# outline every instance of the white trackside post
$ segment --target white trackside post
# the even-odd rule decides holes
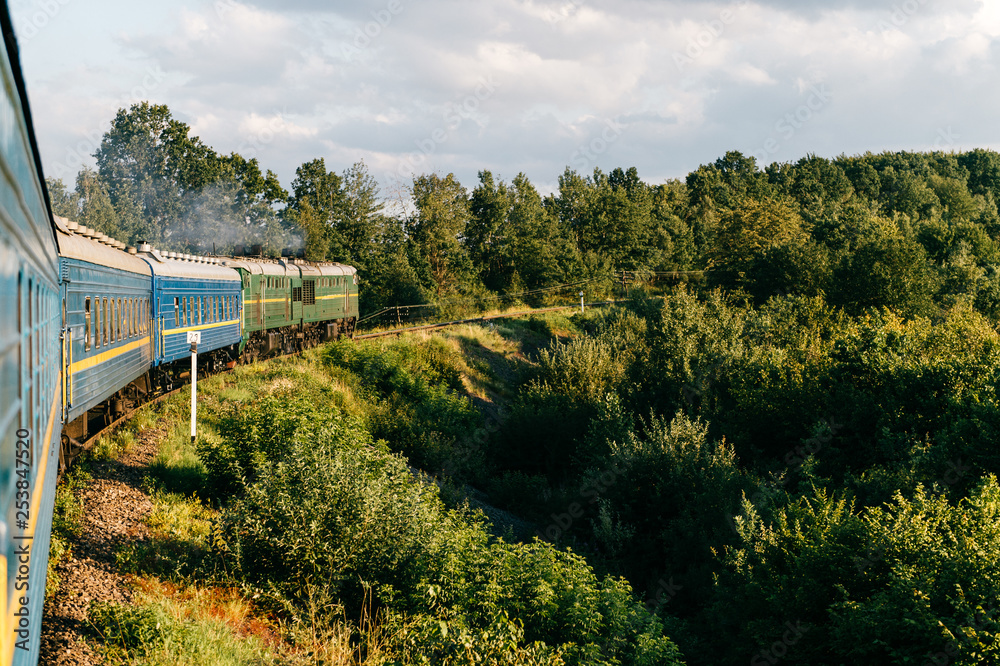
[[[196,440],[197,400],[197,346],[200,341],[200,331],[189,331],[187,334],[187,340],[191,347],[191,405],[190,428],[191,440],[193,444]]]
[[[585,312],[584,311],[584,292],[582,291],[580,292],[579,293],[580,297],[581,309],[581,313]]]

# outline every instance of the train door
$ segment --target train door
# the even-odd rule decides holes
[[[266,297],[265,288],[267,278],[263,274],[259,278],[259,287],[257,295],[257,302],[258,324],[261,330],[265,330],[265,309]]]
[[[303,318],[302,295],[302,286],[292,287],[291,293],[292,295],[292,318],[294,322],[301,323]]]

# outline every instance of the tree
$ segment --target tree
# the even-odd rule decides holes
[[[732,210],[724,214],[720,220],[713,257],[716,279],[731,286],[737,286],[745,282],[755,260],[773,248],[785,245],[803,243],[807,237],[802,219],[789,203],[780,199],[769,197],[761,200],[747,199]]]
[[[128,110],[120,109],[95,154],[100,178],[106,188],[111,202],[117,211],[136,210],[144,223],[137,233],[149,236],[149,240],[171,239],[174,244],[185,244],[191,229],[185,216],[183,198],[186,193],[198,191],[204,186],[217,180],[222,171],[222,162],[212,149],[205,145],[196,137],[189,136],[190,127],[172,118],[167,106],[143,102],[134,105]]]
[[[304,239],[307,257],[317,261],[325,260],[329,253],[333,234],[334,220],[343,198],[341,177],[334,172],[328,172],[323,158],[318,158],[303,164],[296,169],[296,176],[292,184],[292,193],[288,200],[288,205],[282,212],[282,217],[286,224],[299,227]]]
[[[377,252],[376,244],[380,233],[380,227],[384,219],[381,213],[383,205],[379,200],[379,190],[377,182],[370,174],[364,162],[360,161],[345,171],[341,180],[342,186],[339,206],[334,215],[331,243],[331,254],[335,259],[351,263],[360,269],[368,268]]]
[[[831,300],[856,312],[869,308],[889,307],[906,317],[925,312],[930,305],[930,295],[935,289],[927,264],[927,256],[922,246],[910,239],[897,235],[873,236],[862,244],[850,255],[846,256],[834,272],[834,291]]]
[[[419,252],[429,265],[430,276],[436,293],[439,298],[446,292],[454,289],[468,259],[460,240],[465,232],[469,217],[469,204],[466,190],[451,173],[443,179],[436,174],[415,177],[413,185],[413,199],[416,211],[410,222],[410,232]]]
[[[76,197],[79,207],[77,219],[79,223],[102,232],[113,238],[131,244],[135,244],[135,229],[125,229],[121,227],[117,212],[113,206],[104,184],[96,173],[86,168],[78,173],[76,184]]]
[[[330,244],[330,229],[323,217],[316,211],[308,200],[304,200],[299,205],[296,220],[303,234],[306,259],[319,262],[326,260]]]
[[[479,171],[480,183],[473,191],[469,201],[470,219],[464,236],[470,257],[485,285],[495,291],[504,290],[510,286],[512,274],[515,270],[512,259],[512,231],[510,217],[512,206],[511,195],[505,182],[495,183],[491,171]]]
[[[61,179],[46,178],[46,184],[53,213],[71,220],[76,220],[79,213],[79,203],[75,192],[69,191]]]

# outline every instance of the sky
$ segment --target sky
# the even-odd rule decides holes
[[[1000,149],[1000,0],[738,0],[724,3],[665,0],[364,0],[355,3],[303,0],[9,0],[45,171],[71,185],[81,167],[95,164],[93,154],[118,109],[145,100],[164,105],[216,152],[254,157],[289,189],[298,165],[322,156],[329,170],[341,172],[362,159],[388,196],[422,173],[454,174],[471,191],[482,169],[508,181],[523,171],[542,193],[553,192],[567,166],[583,174],[635,166],[643,180],[655,184],[678,178],[734,149],[755,157],[759,166],[815,154],[830,158],[873,151]]]

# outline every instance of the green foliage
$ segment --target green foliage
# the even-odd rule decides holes
[[[468,398],[458,392],[464,387],[456,364],[460,356],[436,338],[418,345],[400,341],[383,346],[340,343],[328,347],[325,360],[333,366],[346,368],[353,372],[372,393],[372,407],[369,413],[369,421],[373,438],[387,442],[392,449],[401,452],[422,468],[434,472],[446,471],[450,474],[478,478],[485,475],[483,451],[470,450],[462,444],[479,425],[481,417]]]
[[[322,436],[343,435],[354,435],[360,432],[357,420],[328,406],[319,404],[305,391],[288,387],[244,402],[233,402],[223,407],[218,424],[218,430],[221,440],[202,437],[198,443],[198,453],[208,472],[208,481],[212,494],[219,498],[230,496],[252,482],[266,466],[284,457],[296,441],[310,441]],[[359,437],[359,444],[364,443],[367,438]]]
[[[433,174],[415,178],[413,185],[413,198],[416,214],[410,223],[409,232],[427,266],[429,277],[437,296],[456,290],[459,278],[467,274],[470,268],[468,255],[460,240],[465,231],[469,216],[467,192],[452,174],[444,178]]]
[[[113,661],[128,662],[145,656],[162,645],[166,637],[170,621],[162,609],[154,606],[132,606],[107,602],[92,604],[88,609],[88,619],[93,630],[102,640],[108,655]]]
[[[524,628],[504,615],[484,629],[469,628],[460,619],[449,622],[429,616],[422,616],[394,635],[393,647],[405,664],[414,664],[460,666],[473,666],[479,664],[487,664],[499,666],[561,666],[565,664],[560,651],[539,643],[524,645]]]
[[[921,663],[930,656],[947,655],[948,663],[972,664],[995,659],[998,620],[995,558],[1000,542],[996,519],[1000,506],[1000,489],[992,476],[966,499],[954,504],[918,489],[911,500],[898,494],[884,506],[859,512],[844,499],[819,491],[779,509],[770,520],[758,515],[748,504],[738,527],[744,544],[726,554],[730,573],[722,580],[727,598],[718,598],[712,612],[719,626],[736,627],[739,644],[755,644],[765,651],[782,634],[786,620],[802,626],[801,638],[787,647],[787,660],[826,664],[831,655],[872,663]],[[716,660],[739,655],[725,650],[725,641],[716,642]],[[734,611],[740,619],[732,624]]]

